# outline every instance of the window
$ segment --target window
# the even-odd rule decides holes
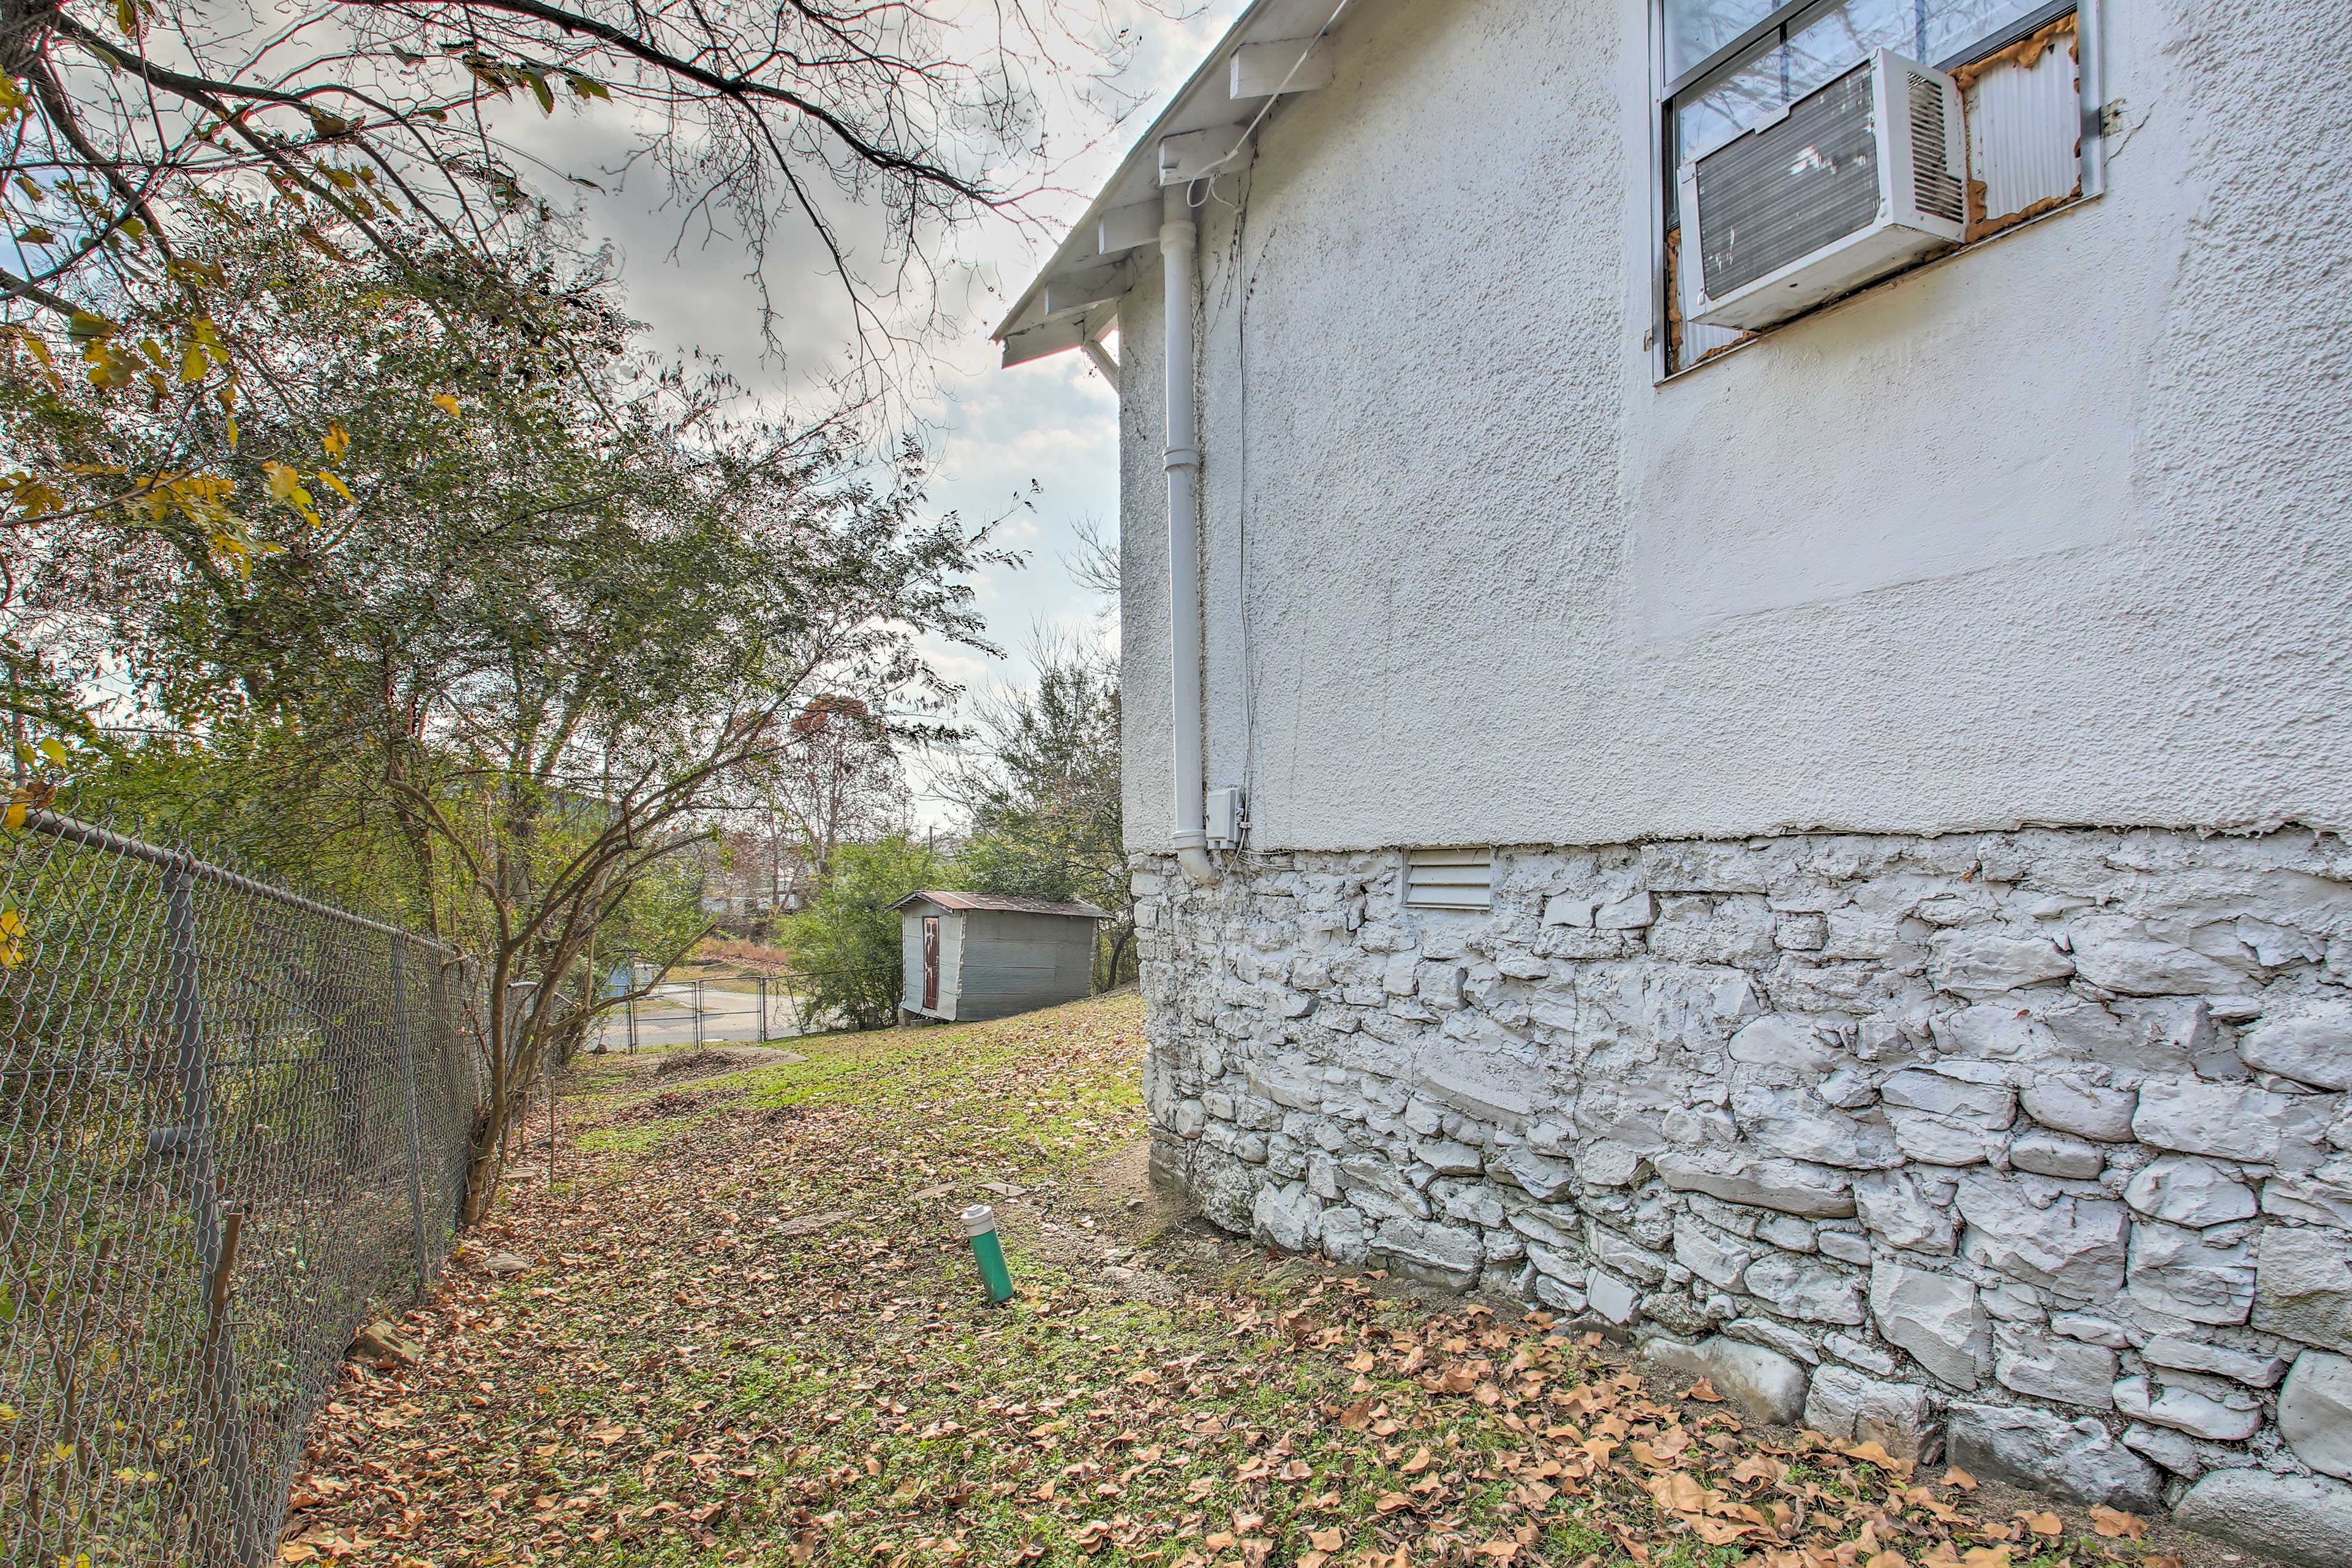
[[[1437,909],[1485,912],[1492,909],[1493,855],[1489,848],[1410,849],[1405,855],[1403,904],[1408,909]]]
[[[1790,112],[1826,87],[1849,91],[1852,75],[1881,48],[1952,73],[1962,88],[1969,154],[1968,238],[1981,238],[1986,226],[2039,205],[2037,212],[2082,193],[2083,100],[2093,100],[2077,79],[2074,0],[1658,0],[1660,92],[1666,373],[1684,369],[1749,335],[1735,328],[1686,323],[1694,296],[1677,209],[1677,176],[1683,166]],[[1980,91],[1978,78],[1998,71],[2003,79]],[[2008,78],[2035,77],[2029,86]]]

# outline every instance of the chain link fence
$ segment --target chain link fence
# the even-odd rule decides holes
[[[12,806],[0,850],[0,1563],[43,1568],[272,1563],[309,1419],[332,1391],[350,1333],[376,1305],[419,1295],[446,1258],[486,1079],[478,1042],[462,1020],[479,1003],[447,950],[184,854],[54,814]]]

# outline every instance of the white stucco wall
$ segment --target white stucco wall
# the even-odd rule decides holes
[[[1336,79],[1267,125],[1243,205],[1203,212],[1202,408],[1210,784],[1248,784],[1256,847],[1338,848],[1411,842],[1595,843],[1821,826],[1916,833],[2024,822],[2225,826],[2352,824],[2351,336],[2341,325],[2352,130],[2340,6],[2323,0],[2105,0],[2106,92],[2129,105],[2105,197],[1846,303],[1665,385],[1653,384],[1644,0],[1364,0],[1341,34]],[[1152,268],[1121,314],[1129,842],[1160,847],[1170,817],[1160,301]]]

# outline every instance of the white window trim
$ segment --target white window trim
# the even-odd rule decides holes
[[[1665,69],[1664,0],[1645,0],[1649,89],[1644,109],[1648,129],[1648,157],[1641,175],[1648,195],[1652,312],[1643,342],[1650,356],[1653,385],[1662,385],[1729,357],[1757,341],[1801,324],[1846,301],[1838,300],[1754,333],[1748,343],[1717,353],[1701,364],[1675,367],[1669,364],[1666,232],[1667,188],[1676,171],[1666,166],[1667,125],[1674,97],[1756,47],[1773,32],[1826,0],[1788,0],[1747,31],[1670,83]],[[1976,44],[1939,67],[1974,58],[2036,31],[2071,10],[2077,16],[2078,75],[2082,107],[2081,195],[2075,202],[1983,239],[1966,244],[1857,291],[1854,299],[2030,228],[2105,194],[2105,105],[2101,0],[2054,0],[1990,37],[2001,42]]]

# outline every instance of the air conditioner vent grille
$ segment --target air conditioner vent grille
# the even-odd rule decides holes
[[[1492,908],[1493,856],[1490,848],[1463,849],[1410,849],[1405,855],[1403,903],[1408,908],[1486,911]]]
[[[1956,223],[1964,221],[1964,194],[1961,181],[1949,167],[1948,157],[1948,138],[1943,83],[1914,71],[1907,74],[1908,101],[1912,132],[1915,201],[1919,209]]]
[[[1880,197],[1871,68],[1867,63],[1791,104],[1783,120],[1738,138],[1696,161],[1696,185],[1706,291],[1716,299],[1871,225],[1879,216]]]

